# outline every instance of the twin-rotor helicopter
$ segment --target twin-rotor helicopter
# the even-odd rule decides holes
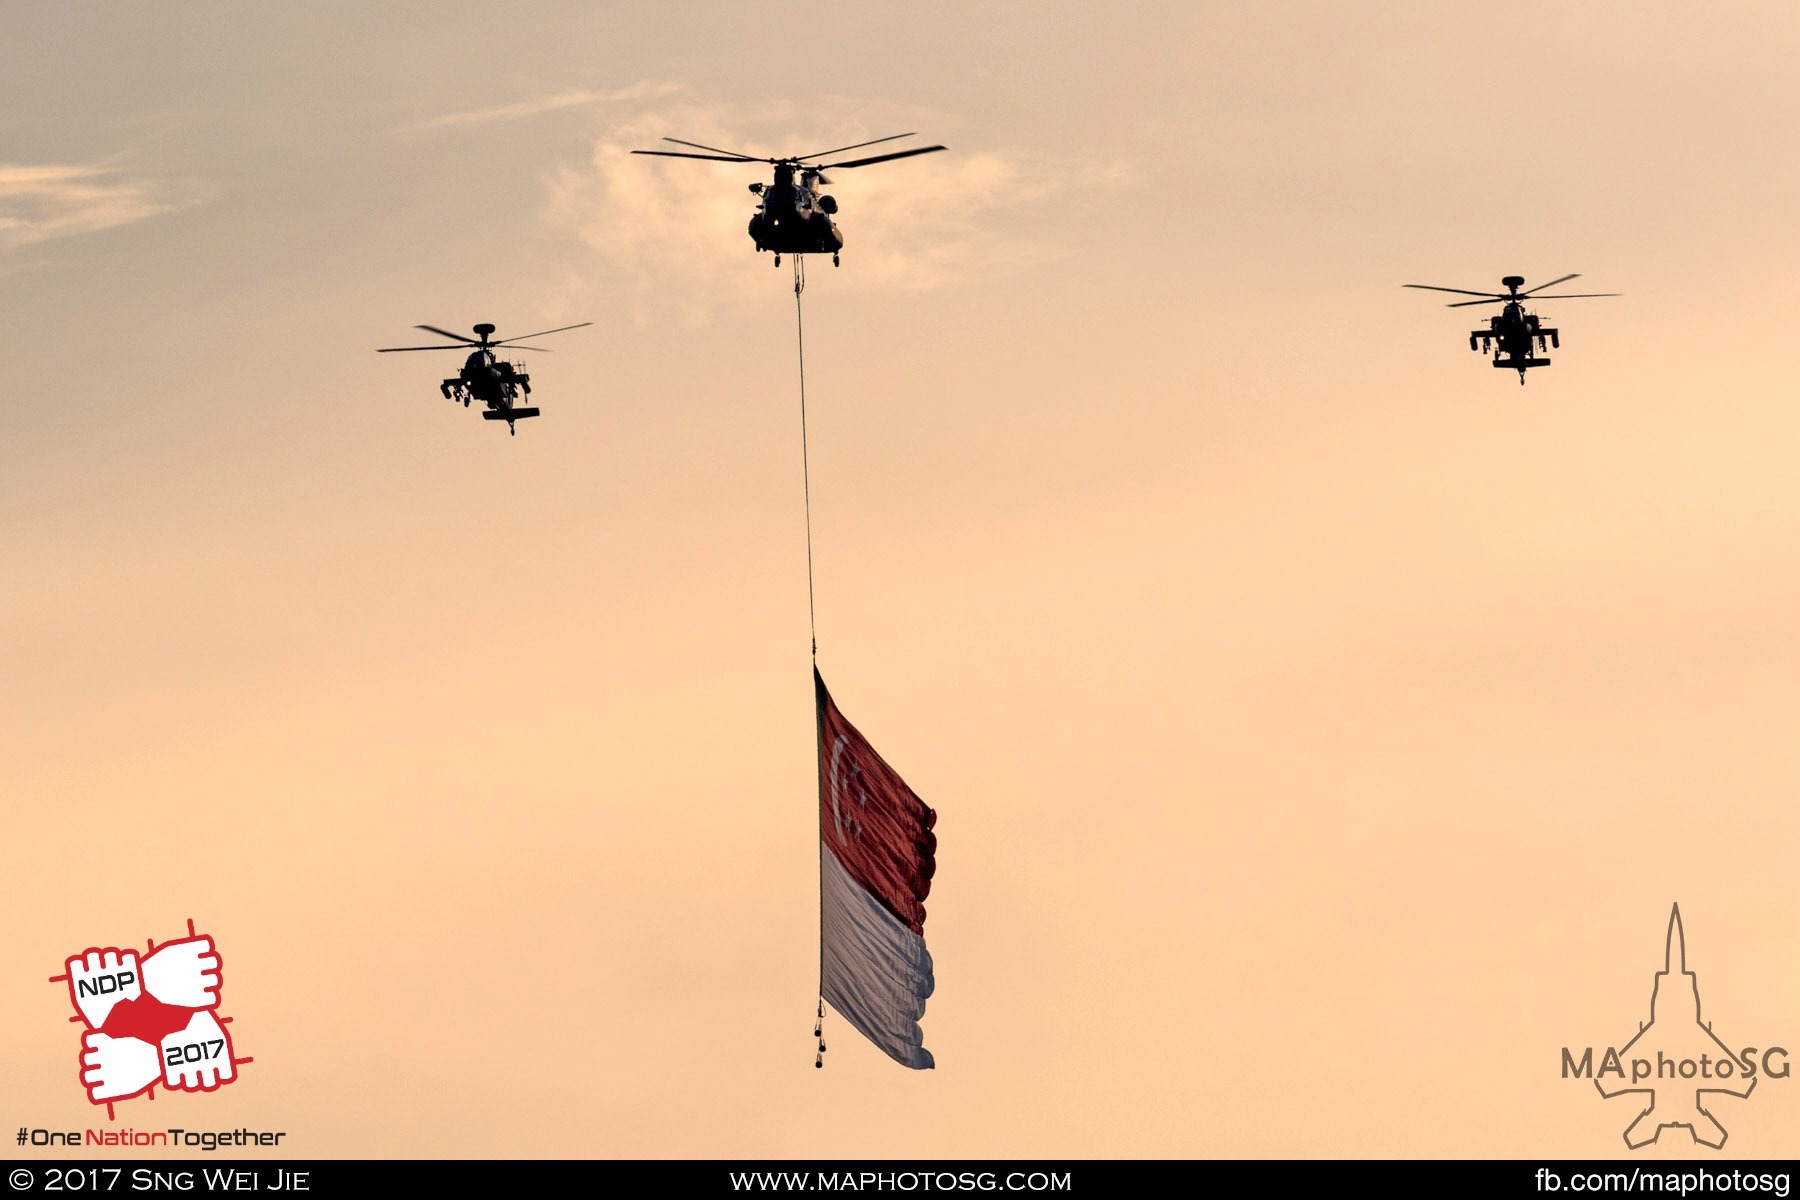
[[[1470,350],[1493,351],[1492,365],[1497,368],[1518,370],[1520,385],[1524,384],[1527,370],[1551,365],[1551,360],[1538,355],[1547,347],[1560,347],[1559,330],[1542,324],[1539,317],[1525,310],[1525,300],[1553,300],[1615,296],[1619,293],[1543,295],[1544,290],[1581,276],[1570,274],[1525,291],[1520,290],[1526,281],[1521,276],[1507,276],[1501,281],[1508,293],[1495,293],[1408,283],[1405,287],[1483,297],[1479,299],[1449,303],[1447,307],[1476,306],[1499,303],[1505,305],[1500,313],[1490,318],[1488,328],[1471,331]]]
[[[740,163],[765,162],[775,169],[772,183],[754,182],[748,189],[762,199],[747,228],[758,252],[772,251],[777,268],[783,255],[830,254],[835,267],[844,241],[832,217],[838,210],[836,198],[819,190],[832,181],[823,174],[828,170],[849,169],[946,150],[942,144],[829,163],[819,163],[814,160],[916,135],[905,133],[816,153],[787,157],[760,157],[665,137],[664,141],[710,152],[706,154],[638,149],[634,154]]]

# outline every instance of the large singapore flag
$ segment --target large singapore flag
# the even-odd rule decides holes
[[[924,904],[935,868],[935,815],[837,709],[815,667],[814,671],[819,742],[821,857],[821,997],[861,1033],[902,1065],[922,1069],[935,1066],[918,1024],[934,986],[933,965],[923,937]]]

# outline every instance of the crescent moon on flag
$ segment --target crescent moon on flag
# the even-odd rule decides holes
[[[834,823],[839,842],[844,841],[845,834],[840,806],[840,797],[839,766],[842,753],[848,739],[841,734],[836,737],[833,744],[829,777],[831,801]]]
[[[846,822],[841,809],[840,797],[847,795],[851,783],[857,787],[858,795],[853,798],[860,808],[866,808],[869,800],[867,789],[862,780],[861,764],[852,763],[848,779],[841,779],[840,761],[848,742],[847,736],[839,734],[834,741],[830,769],[830,786],[833,817],[839,843],[844,844],[850,839],[860,837],[863,827],[861,820],[854,814]]]

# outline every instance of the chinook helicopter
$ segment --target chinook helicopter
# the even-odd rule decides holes
[[[482,414],[485,420],[506,420],[510,435],[516,435],[514,421],[539,416],[539,408],[522,406],[517,402],[531,391],[529,375],[521,371],[512,363],[498,358],[493,351],[501,347],[543,352],[545,348],[513,345],[526,339],[588,326],[591,322],[583,323],[497,341],[489,339],[496,327],[488,322],[472,326],[479,341],[429,325],[419,325],[415,327],[474,347],[456,377],[445,379],[439,387],[443,395],[468,407],[472,400],[481,400],[487,408]],[[381,348],[376,352],[459,350],[461,345],[431,345],[418,347]]]
[[[808,155],[779,158],[762,158],[666,137],[661,140],[712,152],[701,154],[637,149],[634,154],[731,162],[763,162],[774,167],[773,183],[751,183],[748,189],[762,199],[747,229],[759,252],[774,251],[774,264],[779,267],[782,254],[831,253],[834,266],[838,265],[843,239],[832,218],[839,208],[834,197],[820,192],[820,186],[831,182],[824,174],[825,170],[846,169],[945,150],[942,144],[834,163],[813,165],[810,160],[912,136],[909,132]]]
[[[1488,327],[1470,333],[1470,350],[1493,351],[1492,365],[1497,368],[1517,370],[1523,386],[1527,369],[1551,365],[1551,359],[1537,356],[1535,352],[1560,345],[1558,329],[1541,325],[1539,316],[1525,311],[1524,302],[1527,298],[1548,299],[1596,298],[1621,295],[1617,293],[1540,295],[1544,290],[1581,276],[1569,274],[1521,293],[1524,277],[1508,276],[1501,281],[1508,293],[1491,293],[1426,285],[1408,284],[1403,287],[1485,297],[1481,299],[1450,303],[1448,307],[1474,306],[1498,303],[1504,304],[1502,311],[1489,320]]]

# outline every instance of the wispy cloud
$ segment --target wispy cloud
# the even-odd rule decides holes
[[[0,253],[61,238],[100,231],[140,221],[177,208],[184,203],[168,183],[127,173],[123,168],[111,165],[40,164],[32,165],[0,163]]]
[[[931,144],[950,123],[943,115],[889,107],[871,114],[870,125],[819,121],[821,108],[848,106],[771,102],[754,111],[701,104],[645,105],[611,123],[585,163],[560,168],[549,177],[546,217],[552,227],[574,235],[615,274],[662,281],[693,296],[681,305],[696,317],[721,296],[758,296],[765,290],[748,266],[770,263],[756,255],[745,228],[756,201],[745,189],[749,181],[769,179],[767,166],[633,158],[631,150],[666,148],[658,139],[668,135],[756,155],[805,153],[820,145],[848,145],[909,128],[930,131],[891,149]],[[1045,237],[1024,231],[1026,214],[1045,210],[1051,196],[1088,199],[1122,179],[1122,170],[1013,152],[960,150],[952,143],[949,152],[832,173],[830,189],[841,201],[845,275],[838,286],[929,290],[1019,268],[1066,252]]]
[[[405,127],[398,132],[415,132],[442,127],[516,120],[559,110],[603,104],[637,102],[661,99],[680,91],[680,84],[643,81],[626,87],[608,90],[574,89],[498,107],[450,114]]]

